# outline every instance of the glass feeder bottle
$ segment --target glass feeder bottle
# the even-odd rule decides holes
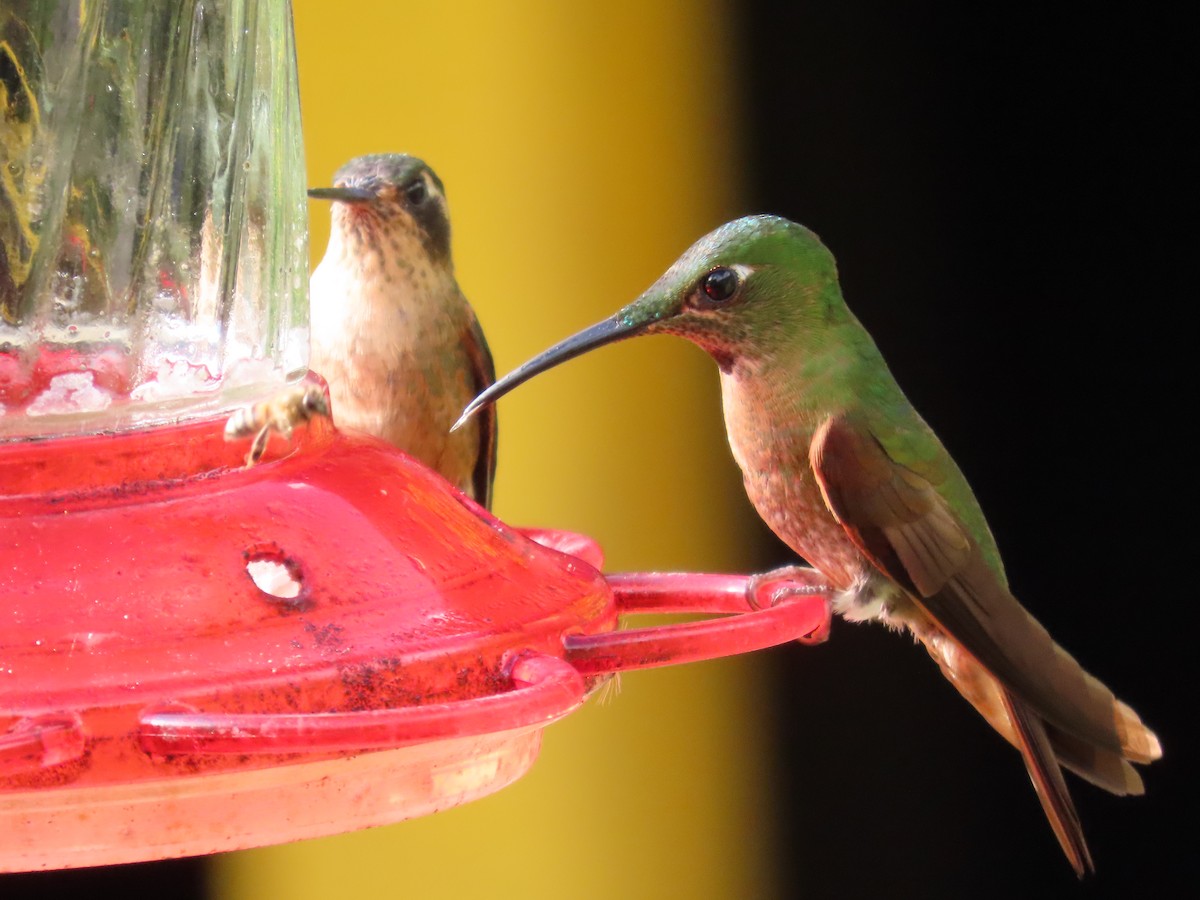
[[[307,360],[307,257],[303,154],[289,6],[268,0],[73,2],[7,0],[0,14],[0,306],[0,440],[117,431],[217,412],[264,396],[304,370]]]

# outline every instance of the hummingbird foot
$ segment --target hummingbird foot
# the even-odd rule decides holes
[[[829,594],[834,591],[820,572],[810,567],[793,565],[781,567],[767,572],[751,576],[746,587],[747,604],[753,609],[764,609],[772,607],[787,598],[800,595]],[[833,608],[826,598],[825,615],[822,624],[808,634],[798,639],[801,644],[822,644],[829,638]]]

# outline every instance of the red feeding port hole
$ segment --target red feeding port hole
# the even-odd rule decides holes
[[[272,602],[278,602],[280,606],[295,611],[307,608],[311,595],[303,568],[297,559],[289,555],[274,542],[253,545],[243,552],[246,563],[246,572],[257,588]]]

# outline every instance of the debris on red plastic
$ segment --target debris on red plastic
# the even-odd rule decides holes
[[[0,871],[94,865],[215,852],[346,831],[425,814],[482,796],[519,778],[537,757],[542,727],[576,709],[609,671],[738,653],[819,633],[828,615],[823,596],[803,588],[764,605],[743,576],[600,575],[601,553],[594,540],[565,532],[513,530],[422,466],[379,441],[337,432],[324,418],[302,425],[288,441],[275,436],[258,466],[243,467],[245,445],[224,441],[222,419],[114,434],[0,443],[0,596],[5,597],[0,651]],[[740,614],[709,621],[614,633],[619,614],[650,609]]]

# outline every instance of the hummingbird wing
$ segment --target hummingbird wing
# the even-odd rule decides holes
[[[497,458],[498,423],[495,404],[490,404],[476,414],[479,431],[479,449],[472,478],[474,499],[490,511]],[[461,343],[468,358],[471,393],[471,397],[477,396],[495,381],[495,369],[493,359],[482,329],[475,315],[468,307],[468,322],[463,334]]]
[[[1161,756],[1160,744],[1132,710],[1078,664],[1012,596],[1001,573],[989,563],[978,542],[930,480],[897,461],[863,422],[842,415],[824,421],[810,444],[810,463],[827,506],[857,546],[881,572],[904,589],[949,640],[922,634],[922,640],[953,684],[1001,734],[1020,750],[1044,810],[1065,853],[1079,874],[1090,867],[1090,856],[1059,765],[1065,765],[1093,783],[1116,794],[1142,793],[1142,781],[1127,760],[1146,763]]]
[[[1132,755],[1122,732],[1135,726],[1157,744],[1135,715],[1061,649],[1008,591],[1004,579],[985,559],[984,553],[947,502],[924,476],[895,461],[868,428],[845,417],[830,417],[817,431],[810,446],[810,462],[828,508],[858,547],[880,571],[906,591],[950,642],[937,633],[918,634],[953,685],[1021,752],[1041,805],[1062,848],[1078,875],[1095,868],[1059,764],[1067,765],[1098,785],[1120,794],[1142,792],[1141,780],[1123,756]],[[1120,720],[1131,716],[1133,721],[1123,728]]]
[[[990,674],[1021,698],[1054,727],[1100,748],[1139,762],[1149,762],[1162,754],[1156,739],[1129,708],[1063,650],[1007,590],[1002,578],[989,566],[977,542],[930,480],[894,460],[869,428],[843,415],[827,419],[816,432],[810,447],[810,462],[828,507],[857,546],[881,572],[905,589],[946,634],[962,645]]]

